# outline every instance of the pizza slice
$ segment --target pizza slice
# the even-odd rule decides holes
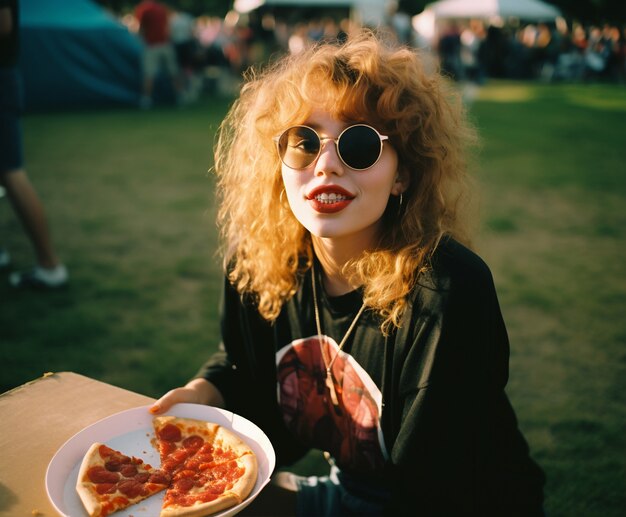
[[[80,466],[76,488],[78,494],[86,510],[90,517],[104,517],[114,512],[124,509],[165,489],[170,485],[171,477],[162,470],[156,469],[137,458],[125,455],[101,443],[94,443],[86,453]]]
[[[156,446],[161,456],[162,469],[170,475],[172,482],[165,495],[161,517],[185,517],[209,515],[241,503],[251,492],[256,482],[258,468],[255,453],[241,439],[232,432],[217,424],[193,419],[168,416],[154,418]]]

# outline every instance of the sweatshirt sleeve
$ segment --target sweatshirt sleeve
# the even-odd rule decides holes
[[[197,373],[195,378],[203,378],[211,382],[218,388],[225,400],[227,408],[232,408],[238,384],[238,376],[236,359],[237,351],[242,346],[241,327],[239,322],[240,314],[239,308],[241,304],[238,295],[225,277],[220,304],[220,323],[222,339],[216,352],[210,356]]]
[[[398,434],[391,451],[392,462],[396,468],[394,514],[403,515],[409,501],[419,505],[423,515],[485,516],[489,515],[526,516],[541,515],[543,474],[529,458],[527,445],[517,428],[517,421],[504,391],[508,376],[509,343],[490,271],[478,257],[472,256],[471,260],[446,266],[434,289],[422,289],[417,298],[408,346],[398,385],[400,401]]]

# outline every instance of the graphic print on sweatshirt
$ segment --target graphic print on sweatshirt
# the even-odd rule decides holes
[[[337,407],[333,403],[330,392],[326,384],[326,369],[320,346],[325,347],[326,358],[334,358],[338,351],[338,344],[329,336],[322,336],[322,344],[317,336],[296,340],[279,350],[276,356],[278,378],[277,387],[279,404],[287,427],[305,444],[328,452],[333,456],[338,466],[364,472],[376,471],[382,467],[387,456],[380,424],[382,405],[382,394],[371,378],[350,354],[341,351],[332,365],[333,380],[338,402]]]

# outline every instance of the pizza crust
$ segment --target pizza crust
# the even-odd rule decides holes
[[[238,457],[248,454],[252,452],[249,446],[232,431],[220,426],[217,431],[214,437],[214,443],[218,446],[231,449]]]
[[[188,507],[172,506],[164,507],[161,512],[159,517],[202,517],[213,514],[225,509],[235,506],[241,502],[239,498],[234,493],[226,492],[216,499],[212,501],[204,503],[198,503]]]
[[[95,496],[92,489],[93,485],[90,481],[84,481],[87,477],[87,472],[90,467],[100,464],[99,458],[100,458],[99,452],[100,443],[94,443],[88,450],[83,458],[78,475],[76,490],[87,512],[90,517],[96,517],[100,515],[102,511],[102,504]]]
[[[240,457],[237,461],[239,465],[245,468],[245,472],[235,483],[229,492],[234,493],[239,498],[239,502],[245,500],[252,491],[256,483],[258,472],[258,467],[256,457],[252,454],[246,454]]]

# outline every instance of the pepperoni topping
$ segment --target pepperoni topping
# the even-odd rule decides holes
[[[176,461],[181,462],[185,460],[189,457],[191,453],[190,452],[183,449],[180,449],[171,454],[170,457],[171,458]]]
[[[187,492],[195,486],[195,482],[193,478],[185,477],[175,481],[173,485],[175,490],[182,492]]]
[[[184,478],[192,478],[196,476],[196,472],[192,470],[184,469],[179,471],[173,476],[173,480],[176,480]]]
[[[133,479],[127,479],[129,480],[124,480],[117,484],[117,488],[120,492],[129,498],[132,499],[136,498],[142,495],[143,485],[139,483]]]
[[[167,457],[177,449],[175,443],[169,442],[160,442],[159,445],[159,450],[162,458],[163,457]]]
[[[244,473],[246,469],[239,467],[234,461],[226,464],[219,465],[212,469],[209,474],[210,478],[216,481],[224,480],[225,481],[233,481],[241,477]]]
[[[95,466],[87,469],[87,478],[94,483],[116,483],[120,477],[119,473],[115,472],[111,472],[101,466]]]
[[[183,449],[177,450],[167,457],[166,461],[162,465],[162,469],[166,471],[170,472],[174,471],[178,467],[185,462],[185,461],[189,456],[190,452]]]
[[[164,461],[161,466],[163,470],[169,473],[171,473],[176,470],[176,469],[180,464],[179,462],[171,461]]]
[[[201,463],[212,463],[215,459],[213,455],[211,454],[197,454],[194,459]]]
[[[108,471],[113,472],[119,472],[123,465],[118,458],[113,458],[108,460],[107,460],[104,465],[104,466]]]
[[[187,507],[199,502],[206,502],[214,500],[226,491],[232,488],[235,481],[243,475],[245,469],[238,466],[237,461],[228,461],[217,465],[213,463],[200,465],[207,468],[201,476],[198,472],[185,468],[178,471],[174,477],[174,482],[165,497],[165,506],[176,505]],[[197,457],[195,457],[185,465],[194,469]],[[202,490],[198,493],[189,493],[194,486]],[[193,462],[194,466],[190,467]]]
[[[199,449],[198,453],[207,454],[212,454],[214,450],[214,448],[211,444],[207,443],[206,443]]]
[[[117,486],[113,483],[100,483],[95,485],[95,489],[98,494],[112,493],[115,492],[115,486]]]
[[[204,439],[197,435],[193,435],[183,440],[182,444],[185,449],[194,450],[200,449],[204,443]]]
[[[111,456],[115,454],[115,451],[107,446],[103,444],[98,448],[99,453],[102,458],[106,458]]]
[[[150,478],[150,474],[147,472],[143,472],[135,475],[134,478],[137,482],[142,483],[147,483]]]
[[[123,476],[127,478],[131,478],[137,475],[138,471],[135,465],[129,464],[128,465],[124,465],[120,470],[120,472]]]
[[[143,461],[135,458],[131,459],[129,456],[123,455],[116,451],[103,444],[98,448],[101,458],[108,460],[104,463],[123,464],[129,463],[132,461],[141,463]]]
[[[186,507],[191,506],[198,502],[208,502],[217,499],[222,492],[205,492],[193,495],[189,494],[185,491],[172,491],[167,492],[164,502],[164,507],[166,507],[174,504],[179,506]]]
[[[168,424],[161,428],[158,432],[158,437],[162,440],[169,442],[175,442],[180,441],[182,436],[181,431],[178,427],[172,424]]]
[[[162,471],[155,471],[155,472],[151,474],[148,481],[151,483],[155,484],[168,485],[170,482],[170,476],[164,472]]]
[[[229,461],[233,460],[237,458],[237,455],[231,450],[227,450],[225,451],[221,449],[220,449],[215,452],[215,456],[216,460],[218,459],[221,461]]]

